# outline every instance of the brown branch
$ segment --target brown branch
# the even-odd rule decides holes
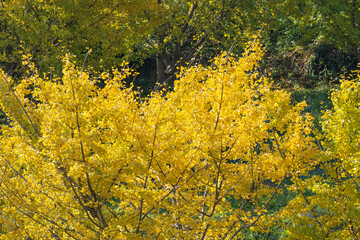
[[[208,192],[208,190],[206,186],[204,193],[203,198],[204,196],[204,199],[203,208],[201,212],[202,212],[201,220],[203,221],[205,220],[205,216],[207,216],[206,211],[206,200]],[[209,215],[208,215],[209,217],[211,216]]]
[[[196,8],[198,8],[198,5],[199,1],[196,1],[193,6],[191,10],[190,11],[190,15],[189,13],[188,19],[183,26],[181,32],[184,33],[188,31],[190,24],[189,26],[189,21],[193,18]]]
[[[118,7],[120,3],[120,0],[112,10],[111,8],[111,11],[106,14],[105,15],[101,17],[97,20],[89,24],[89,27],[91,27],[96,24],[100,22],[112,14]]]
[[[223,96],[224,88],[224,84],[222,84],[221,91],[221,96],[220,100],[219,107],[216,120],[215,124],[214,131],[216,131],[220,118],[220,114],[222,105]]]
[[[14,203],[6,193],[2,190],[1,191],[3,196],[4,196],[9,200],[10,204],[14,206],[17,210],[37,223],[43,226],[48,226],[38,220],[34,219],[31,215],[27,213],[14,204]],[[58,227],[58,229],[61,229],[59,225],[55,222],[52,220],[51,220],[42,213],[38,211],[37,211],[33,213],[36,213],[42,216],[44,220]],[[29,205],[26,201],[20,197],[21,196],[16,195],[17,198],[26,205],[30,206]],[[74,237],[65,230],[66,233],[70,236],[75,239],[78,239]],[[54,233],[49,229],[48,229],[52,234],[57,235]],[[6,184],[7,189],[9,189],[9,188]],[[77,231],[74,230],[70,230],[75,232]],[[77,232],[79,234],[82,235],[81,233]],[[12,196],[14,196],[13,194]]]
[[[203,233],[200,239],[203,240],[205,239],[206,235],[207,232],[209,227],[211,226],[207,223]]]
[[[177,186],[177,185],[182,178],[180,178],[182,177],[178,178],[177,183],[175,184],[176,186],[174,187],[166,194],[159,200],[155,202],[155,203],[143,216],[142,220],[146,218],[149,213],[151,213],[152,210],[155,209],[156,204],[157,205],[165,199],[172,193],[179,189],[181,187]]]
[[[36,128],[34,123],[30,117],[28,113],[25,109],[19,98],[18,98],[14,92],[11,88],[11,87],[3,73],[0,71],[1,76],[6,84],[7,84],[8,88],[8,90],[7,91],[15,98],[19,105],[21,109],[21,112],[23,112],[29,121],[33,128],[36,133],[37,133],[38,137],[41,137],[41,135],[40,131]],[[24,130],[26,130],[22,123],[18,120],[16,121],[21,125]],[[18,107],[9,99],[9,102],[16,108]],[[5,93],[3,92],[4,97],[6,97],[7,98]],[[14,116],[16,120],[16,117],[13,113],[13,118]],[[11,111],[10,108],[9,110]]]
[[[26,178],[12,166],[8,160],[6,160],[4,156],[0,155],[10,168],[18,175],[26,182],[28,182]]]
[[[152,149],[148,166],[148,170],[151,168],[152,162],[154,158],[154,153],[156,141],[157,132],[158,128],[158,124],[156,122],[155,126],[153,139],[152,144]],[[139,233],[140,229],[140,226],[143,220],[147,214],[143,216],[143,208],[144,200],[141,196],[140,202],[139,213],[138,223],[136,228],[135,233]],[[143,187],[143,189],[146,189],[147,186],[148,176],[146,176],[145,179]],[[160,108],[158,115],[158,117],[159,117],[161,110]]]
[[[40,21],[41,23],[41,20],[39,16],[39,15],[35,9],[28,0],[26,2],[30,8],[34,13],[39,23]]]
[[[96,226],[101,229],[103,229],[103,226],[98,224],[98,222],[97,224],[89,213],[89,208],[86,206],[85,205],[74,187],[72,182],[70,182],[71,190],[72,188],[74,195],[75,193],[75,196],[78,201],[78,202],[81,206],[90,221]]]
[[[318,219],[318,217],[313,207],[308,199],[305,194],[300,188],[297,182],[296,181],[296,186],[298,191],[299,191],[301,195],[304,199],[307,205],[311,207],[311,209],[310,210],[313,215],[315,219],[315,221],[320,227],[324,227],[323,226]]]
[[[285,160],[286,156],[285,155],[282,151],[280,147],[280,145],[277,139],[275,130],[272,130],[274,137],[275,143],[278,150],[282,159]]]
[[[230,240],[234,238],[242,229],[249,228],[255,225],[258,220],[263,216],[263,213],[260,213],[252,223],[240,226],[235,232],[229,239]],[[269,205],[272,201],[276,194],[277,194],[278,190],[282,184],[284,179],[285,178],[283,178],[274,191],[271,197],[266,204],[262,209],[263,210],[265,210]]]

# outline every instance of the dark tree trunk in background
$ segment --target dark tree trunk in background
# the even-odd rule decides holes
[[[159,49],[158,50],[156,58],[156,64],[157,80],[158,84],[162,85],[163,84],[165,83],[166,79],[166,70],[165,59],[166,55],[164,47],[164,34],[160,34],[158,42]]]

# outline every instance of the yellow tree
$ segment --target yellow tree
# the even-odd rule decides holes
[[[322,163],[318,166],[323,172],[321,175],[317,174],[307,180],[294,185],[294,190],[300,193],[288,206],[284,213],[286,217],[291,217],[292,223],[287,227],[291,239],[359,239],[360,235],[360,204],[359,185],[360,169],[359,152],[360,90],[360,71],[355,71],[347,77],[342,76],[340,88],[332,92],[331,97],[334,108],[324,113],[322,125],[325,139],[325,148],[322,154]]]
[[[63,77],[50,79],[39,76],[30,62],[30,68],[35,74],[22,80],[20,84],[13,88],[11,78],[1,73],[1,105],[12,120],[9,126],[2,126],[0,140],[0,183],[2,239],[19,239],[25,237],[37,239],[232,239],[240,237],[244,230],[250,228],[255,231],[265,231],[273,224],[272,213],[269,205],[277,194],[281,194],[283,180],[289,178],[294,181],[315,167],[314,155],[317,151],[312,134],[312,117],[302,114],[305,103],[292,105],[289,92],[277,89],[265,78],[258,75],[254,70],[262,56],[259,44],[255,41],[240,58],[225,54],[215,59],[210,67],[197,66],[183,71],[175,85],[174,91],[153,93],[146,99],[138,99],[135,91],[126,87],[120,82],[131,72],[127,70],[101,74],[106,86],[99,88],[95,79],[85,72],[75,67],[70,58],[64,60]]]

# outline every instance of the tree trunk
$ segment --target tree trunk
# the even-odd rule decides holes
[[[165,71],[166,71],[165,60],[165,55],[163,51],[164,50],[160,50],[157,54],[156,60],[157,74],[157,81],[160,85],[164,84],[165,80],[166,80],[166,76]]]

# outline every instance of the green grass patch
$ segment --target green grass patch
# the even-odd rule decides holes
[[[295,104],[296,103],[304,101],[307,103],[307,107],[305,108],[305,112],[311,114],[315,119],[315,125],[319,130],[321,129],[320,124],[321,116],[323,115],[323,111],[330,110],[333,106],[330,97],[332,87],[329,85],[322,85],[313,89],[299,88],[294,90],[291,95],[292,98]]]

